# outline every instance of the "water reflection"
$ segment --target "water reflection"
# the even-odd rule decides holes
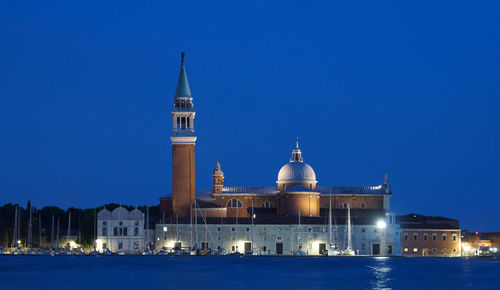
[[[376,257],[373,264],[368,266],[370,269],[372,274],[372,278],[370,282],[372,289],[391,289],[389,283],[391,279],[389,275],[392,270],[390,263],[390,259],[387,257]]]

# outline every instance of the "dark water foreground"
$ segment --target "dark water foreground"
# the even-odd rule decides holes
[[[44,257],[0,256],[0,289],[163,289],[167,288],[182,289],[219,289],[223,288],[244,289],[263,289],[276,288],[299,289],[326,289],[382,289],[386,288],[405,289],[453,288],[500,289],[500,259],[426,258],[390,258],[344,257],[331,258],[317,257],[138,257]]]

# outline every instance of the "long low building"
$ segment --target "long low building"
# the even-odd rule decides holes
[[[274,215],[256,214],[252,224],[252,218],[224,218],[220,219],[210,218],[199,218],[191,223],[184,219],[180,221],[172,220],[171,223],[157,224],[155,231],[155,240],[156,250],[191,249],[223,249],[229,253],[237,252],[242,253],[250,251],[256,252],[262,255],[292,255],[300,250],[310,255],[320,255],[327,249],[331,241],[337,249],[342,250],[348,248],[348,232],[345,217],[337,216],[336,224],[332,224],[330,241],[330,227],[327,219],[323,217],[301,217],[300,224],[297,217],[278,217]],[[399,228],[395,223],[395,219],[393,215],[374,214],[363,218],[353,218],[351,230],[351,247],[357,255],[397,255],[401,252],[399,234]],[[385,228],[380,227],[380,221],[384,221]]]

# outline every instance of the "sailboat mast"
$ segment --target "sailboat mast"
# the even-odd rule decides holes
[[[66,242],[69,242],[70,236],[71,219],[71,212],[68,208],[68,224],[67,233]]]
[[[197,204],[195,199],[195,212],[194,210],[195,216],[195,235],[196,249],[198,249],[199,240],[198,235],[198,226],[197,219],[198,221],[197,212]]]
[[[41,224],[41,216],[39,213],[39,231],[38,229],[39,236],[39,248],[41,248],[42,242]]]
[[[329,247],[332,247],[332,207],[331,192],[331,188],[330,186],[329,199]]]
[[[15,215],[14,224],[13,237],[12,246],[13,248],[17,246],[17,233],[18,215],[18,208],[16,205],[15,210]]]
[[[29,210],[29,218],[28,227],[29,225],[28,232],[28,248],[31,249],[32,247],[32,208],[30,203]]]
[[[193,221],[192,210],[193,212],[192,202],[190,205],[190,230],[191,228],[190,233],[190,245],[191,249],[194,249],[193,242]]]
[[[51,239],[50,248],[52,249],[54,246],[54,220],[55,218],[53,214],[52,216],[51,231]]]
[[[253,253],[254,243],[254,202],[252,198],[252,218],[251,216],[252,224],[252,235],[251,246],[252,248],[251,249]]]
[[[93,225],[93,245],[95,251],[96,248],[96,208],[94,208],[94,212]]]
[[[350,250],[352,249],[351,232],[351,228],[350,211],[350,205],[349,203],[347,204],[348,208],[348,249]]]
[[[56,248],[59,248],[59,234],[60,224],[60,220],[58,216],[57,223],[57,228],[56,243]]]

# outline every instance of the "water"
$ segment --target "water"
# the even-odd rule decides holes
[[[349,289],[412,289],[451,288],[500,289],[500,259],[423,258],[317,257],[158,257],[42,257],[0,256],[0,289],[113,289],[122,288],[163,289],[167,288],[182,289],[216,289],[227,288],[248,289],[291,288],[322,289],[326,288]]]

